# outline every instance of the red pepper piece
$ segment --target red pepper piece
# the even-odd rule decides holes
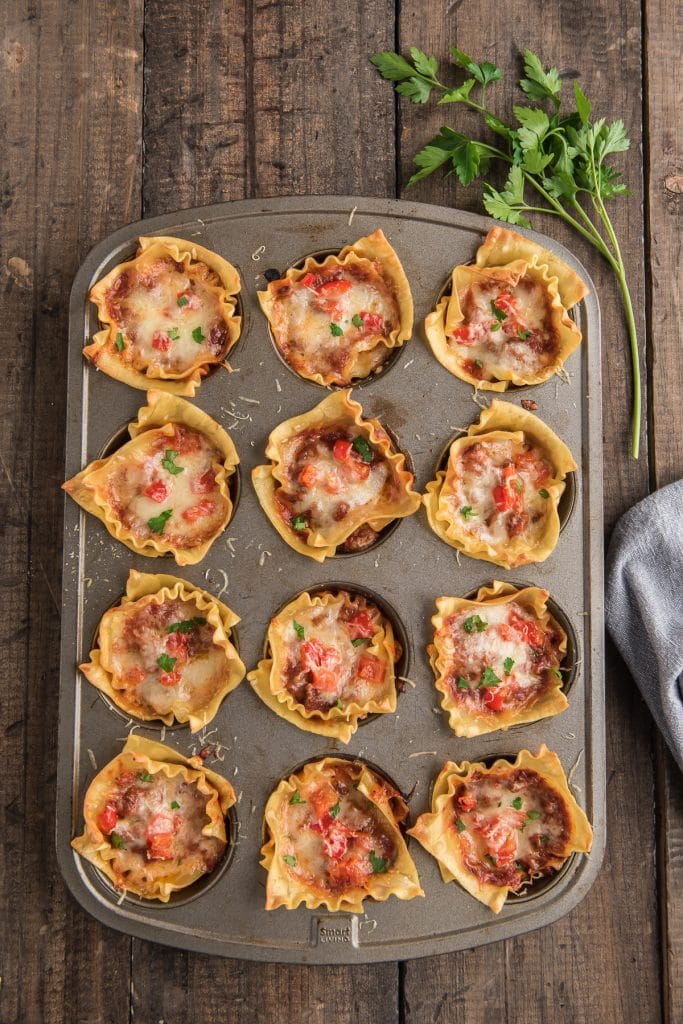
[[[169,489],[163,481],[159,480],[155,480],[145,488],[144,493],[145,496],[158,503],[163,503],[166,499],[169,493]]]
[[[215,502],[208,500],[202,500],[199,504],[189,507],[181,513],[184,520],[189,523],[194,523],[199,519],[212,514],[215,510]]]
[[[104,835],[108,835],[114,830],[119,819],[116,809],[112,804],[108,803],[103,810],[97,816],[97,822],[98,826]]]
[[[334,442],[333,451],[333,456],[337,461],[344,462],[348,461],[350,459],[352,451],[352,444],[349,440],[339,439]]]

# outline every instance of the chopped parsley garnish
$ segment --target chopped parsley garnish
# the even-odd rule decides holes
[[[298,790],[295,790],[289,801],[290,804],[302,804],[307,802],[302,798]]]
[[[522,796],[516,796],[512,802],[512,807],[517,810],[520,810],[522,806]]]
[[[471,634],[474,632],[481,632],[487,629],[488,623],[477,614],[469,617],[464,621],[464,628],[467,633]]]
[[[468,681],[464,677],[460,676],[457,681],[457,688],[461,690],[468,690],[470,689]]]
[[[460,513],[466,521],[467,520],[478,515],[477,511],[474,511],[472,507],[467,505],[460,508]]]
[[[176,327],[172,327],[174,328],[169,329],[168,334],[169,338],[174,341],[179,340],[180,336],[180,330]]]
[[[516,478],[514,482],[515,489],[516,489],[518,493],[521,493],[523,489],[523,484],[521,479],[517,478]]]
[[[340,802],[336,802],[338,803],[330,809],[329,813],[332,817],[336,819],[340,812]]]
[[[495,673],[492,668],[487,666],[484,669],[479,687],[481,688],[494,687],[498,685],[501,681],[499,677]]]
[[[524,341],[530,336],[531,332],[530,330],[523,330],[519,327],[517,333],[519,339]]]
[[[192,332],[192,338],[197,344],[201,344],[205,339],[201,326],[195,327]]]
[[[507,313],[502,309],[498,307],[495,300],[491,300],[491,310],[496,319],[498,323],[502,323],[507,317]]]
[[[475,365],[480,369],[484,368],[483,367],[483,361],[479,359],[475,359]]]
[[[184,471],[184,467],[178,466],[174,461],[178,455],[177,451],[168,449],[165,452],[164,458],[160,461],[163,468],[173,475],[178,475]]]
[[[528,823],[541,817],[541,812],[536,810],[532,810],[527,812],[526,818],[520,829],[522,832]]]
[[[153,777],[150,773],[146,772],[138,772],[138,778],[143,782],[149,783],[153,781]]]
[[[126,849],[124,842],[121,836],[116,833],[117,832],[112,832],[110,835],[111,842],[114,847],[122,850]]]
[[[292,624],[295,632],[299,639],[305,639],[305,631],[304,627],[295,621],[294,620]]]
[[[377,856],[374,850],[371,850],[369,854],[369,859],[374,873],[384,873],[387,869],[386,861],[381,857]]]
[[[358,637],[352,640],[352,644],[354,647],[358,647],[362,645],[365,641],[366,638],[360,637]]]
[[[558,679],[562,681],[563,679],[562,673],[560,669],[556,668],[552,668],[551,671]]]
[[[188,304],[189,299],[185,296],[180,296],[177,300],[177,305],[179,308],[183,308],[184,306]]]
[[[548,490],[545,488],[541,488],[538,492],[541,497],[547,500],[550,496]]]
[[[295,856],[288,854],[283,856],[283,861],[290,866],[294,866],[297,864],[297,860]]]
[[[355,327],[360,328],[362,327],[363,323],[362,317],[357,313],[352,316],[351,322]]]
[[[301,531],[307,529],[307,523],[305,517],[302,515],[297,515],[291,520],[291,524],[294,530]]]
[[[186,634],[190,632],[194,629],[207,623],[206,618],[199,616],[186,620],[184,620],[173,623],[166,627],[166,633],[177,633]]]
[[[458,832],[462,832],[465,831],[467,826],[465,824],[460,818],[455,818],[455,824]]]
[[[500,330],[501,326],[501,322],[495,322],[490,325],[490,331],[493,332]]]
[[[507,657],[504,661],[504,669],[505,675],[509,675],[511,672],[515,662],[511,657]]]
[[[341,326],[333,322],[330,322],[329,326],[331,334],[335,337],[339,337],[343,335],[343,330]]]
[[[372,462],[373,452],[372,448],[366,439],[359,435],[353,440],[352,445],[354,449],[360,456],[364,462],[368,463]]]
[[[343,710],[344,705],[341,699],[342,698],[338,698],[335,704],[335,707],[340,710]]]
[[[147,525],[152,532],[158,534],[162,534],[165,526],[172,513],[173,509],[167,509],[155,517],[153,517],[149,520]]]
[[[545,844],[549,842],[550,840],[550,836],[546,834],[542,834],[540,837],[540,841]]]
[[[484,858],[490,862],[492,866],[497,867],[497,861],[495,857],[487,853]]]
[[[123,351],[125,347],[125,343],[124,341],[122,332],[117,332],[115,341],[116,347],[119,352]]]
[[[174,800],[170,803],[171,809],[172,809],[176,810],[180,808],[180,805],[178,801]]]
[[[165,672],[171,672],[173,669],[177,659],[169,656],[165,652],[157,658],[156,664]]]

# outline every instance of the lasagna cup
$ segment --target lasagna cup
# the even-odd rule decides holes
[[[151,384],[169,393],[191,396],[212,367],[222,364],[240,335],[241,322],[235,311],[240,282],[237,270],[219,255],[192,242],[172,237],[141,237],[135,257],[117,266],[92,288],[89,299],[96,305],[103,328],[84,349],[84,355],[98,370],[133,387],[146,390]]]
[[[454,375],[478,388],[502,392],[510,385],[529,385],[541,383],[560,370],[566,360],[581,342],[582,334],[567,311],[587,294],[588,290],[581,279],[562,260],[531,240],[505,228],[494,227],[478,251],[474,265],[456,266],[452,273],[450,293],[439,300],[435,310],[425,319],[425,332],[432,351],[441,364]]]
[[[278,612],[270,622],[267,635],[268,655],[248,677],[255,691],[271,710],[300,729],[348,742],[362,720],[371,714],[395,712],[397,700],[395,665],[402,649],[395,639],[391,622],[377,606],[362,596],[342,589],[333,592],[324,590],[311,594],[304,592]]]
[[[405,456],[393,449],[390,439],[379,421],[362,419],[362,408],[345,390],[331,394],[310,411],[282,423],[270,434],[265,453],[272,464],[255,467],[251,474],[259,502],[278,533],[291,548],[320,562],[336,553],[361,551],[370,546],[383,528],[396,519],[413,514],[420,505],[420,496],[412,490],[413,474],[405,468]]]
[[[307,763],[302,769],[281,782],[269,798],[265,810],[266,841],[262,848],[261,865],[267,870],[266,909],[272,910],[282,906],[292,910],[302,902],[311,910],[323,905],[330,911],[362,912],[364,898],[384,901],[392,895],[404,900],[423,895],[416,870],[399,827],[409,814],[405,800],[388,782],[361,762],[334,758]]]
[[[558,502],[565,489],[566,474],[576,470],[577,466],[568,448],[547,425],[532,413],[506,402],[494,400],[467,432],[451,443],[446,467],[427,486],[423,501],[432,530],[450,546],[474,558],[486,560],[507,569],[545,560],[555,548],[560,530]]]
[[[481,587],[473,600],[443,596],[436,600],[437,613],[433,616],[434,638],[427,650],[436,679],[436,688],[442,695],[441,705],[449,715],[449,723],[456,736],[475,736],[552,716],[565,710],[569,702],[562,691],[563,679],[560,666],[567,652],[567,635],[547,609],[548,591],[532,586],[520,588],[495,580],[492,585]]]
[[[435,781],[430,813],[423,813],[409,831],[438,862],[444,882],[456,880],[469,893],[496,913],[500,912],[509,892],[517,893],[536,879],[554,874],[572,854],[589,852],[592,844],[592,828],[571,792],[558,757],[543,744],[535,756],[523,749],[513,763],[500,759],[488,767],[483,763],[446,764]]]
[[[218,774],[203,766],[200,757],[187,758],[163,744],[131,735],[121,753],[98,773],[87,790],[84,803],[85,832],[72,841],[73,848],[102,872],[121,893],[167,902],[173,892],[187,887],[215,869],[225,854],[228,841],[224,816],[236,801],[232,786]]]
[[[261,307],[269,323],[275,345],[288,366],[301,377],[323,385],[346,386],[379,371],[393,350],[410,338],[413,325],[413,304],[409,285],[399,259],[380,229],[320,262],[309,256],[301,269],[289,269],[284,278],[269,283],[265,291],[257,293]]]
[[[223,700],[243,680],[246,670],[231,640],[232,629],[240,620],[224,603],[186,581],[173,576],[141,573],[131,569],[125,595],[120,603],[106,611],[99,624],[96,645],[90,653],[90,662],[78,666],[86,678],[128,716],[144,721],[159,720],[166,725],[189,723],[192,732],[197,732],[214,718]]]
[[[224,429],[209,416],[182,398],[151,389],[147,396],[148,404],[139,410],[137,420],[129,425],[130,440],[108,457],[94,461],[62,486],[78,504],[101,520],[110,534],[136,553],[151,557],[172,554],[178,565],[194,564],[200,561],[230,520],[233,510],[230,483],[239,461],[233,442]]]

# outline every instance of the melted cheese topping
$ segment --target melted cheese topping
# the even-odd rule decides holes
[[[453,700],[469,709],[495,715],[530,705],[557,680],[552,671],[558,671],[561,658],[559,647],[562,638],[550,627],[545,630],[534,614],[514,601],[503,604],[485,604],[451,615],[434,637]]]
[[[230,508],[228,501],[221,493],[215,481],[215,470],[222,462],[222,456],[201,433],[175,423],[175,436],[169,436],[157,430],[151,430],[142,435],[148,442],[123,458],[111,457],[107,499],[118,519],[134,534],[143,540],[157,535],[175,549],[193,549],[220,531],[225,524]],[[175,472],[163,465],[164,461],[183,471]]]
[[[159,770],[152,775],[142,772],[126,772],[117,779],[98,818],[98,823],[108,837],[114,851],[112,866],[122,885],[133,884],[143,892],[146,883],[169,874],[177,875],[181,861],[183,870],[200,876],[212,870],[224,851],[226,842],[216,837],[202,835],[202,830],[210,821],[206,812],[207,796],[200,793],[196,785],[188,783],[180,776],[169,777]]]
[[[546,873],[557,865],[558,860],[566,856],[566,848],[570,834],[570,818],[563,797],[549,786],[542,776],[528,769],[515,769],[508,772],[474,772],[468,781],[457,788],[453,797],[453,829],[459,840],[464,866],[482,882],[509,887],[514,891],[535,875]]]
[[[109,620],[110,638],[110,657],[102,666],[114,676],[114,686],[125,693],[127,701],[148,714],[164,716],[179,706],[194,714],[206,707],[225,682],[230,670],[224,649],[212,642],[213,628],[201,614],[194,602],[176,599],[163,602],[148,602],[139,607],[123,606],[112,613]],[[173,624],[194,622],[194,626],[184,631],[168,631]]]
[[[112,346],[122,360],[141,372],[153,369],[176,375],[183,375],[199,364],[221,362],[230,342],[230,328],[226,320],[217,289],[220,284],[218,276],[203,263],[176,263],[169,255],[138,267],[130,267],[115,278],[106,295],[106,307],[119,336],[119,342],[113,341]]]
[[[450,462],[447,474],[448,487],[443,489],[441,498],[445,503],[451,519],[463,535],[476,538],[500,550],[505,550],[511,538],[520,537],[529,545],[543,533],[551,499],[541,493],[550,477],[552,468],[540,449],[511,439],[492,441],[475,440],[458,454],[456,465]]]
[[[488,381],[501,379],[501,374],[512,372],[521,377],[532,377],[555,359],[559,343],[558,335],[551,322],[551,301],[542,284],[523,276],[516,285],[503,288],[495,281],[472,285],[459,297],[464,318],[463,324],[456,328],[448,339],[449,346],[458,354],[460,365],[470,376]]]
[[[327,711],[336,704],[341,712],[351,703],[364,704],[382,699],[390,691],[393,675],[387,671],[386,661],[367,653],[373,637],[381,627],[382,617],[378,609],[361,598],[345,602],[303,609],[284,622],[280,620],[281,634],[284,638],[283,683],[298,701],[309,710]],[[362,633],[371,633],[370,637],[363,638]]]
[[[389,826],[381,812],[365,795],[353,788],[352,779],[342,768],[327,768],[325,780],[317,779],[297,790],[299,802],[285,804],[283,816],[283,857],[288,868],[299,880],[312,887],[335,894],[366,888],[371,882],[374,875],[390,868],[397,856],[397,847]]]
[[[354,377],[365,376],[385,360],[390,350],[383,343],[399,325],[400,315],[394,290],[382,273],[381,264],[363,260],[357,263],[331,267],[306,275],[296,283],[285,279],[270,284],[269,289],[274,298],[271,324],[278,349],[292,368],[304,376],[321,375],[330,383],[348,385]]]

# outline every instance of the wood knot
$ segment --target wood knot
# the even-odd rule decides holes
[[[664,180],[664,186],[666,191],[673,194],[683,194],[683,174],[673,174],[667,176]]]

